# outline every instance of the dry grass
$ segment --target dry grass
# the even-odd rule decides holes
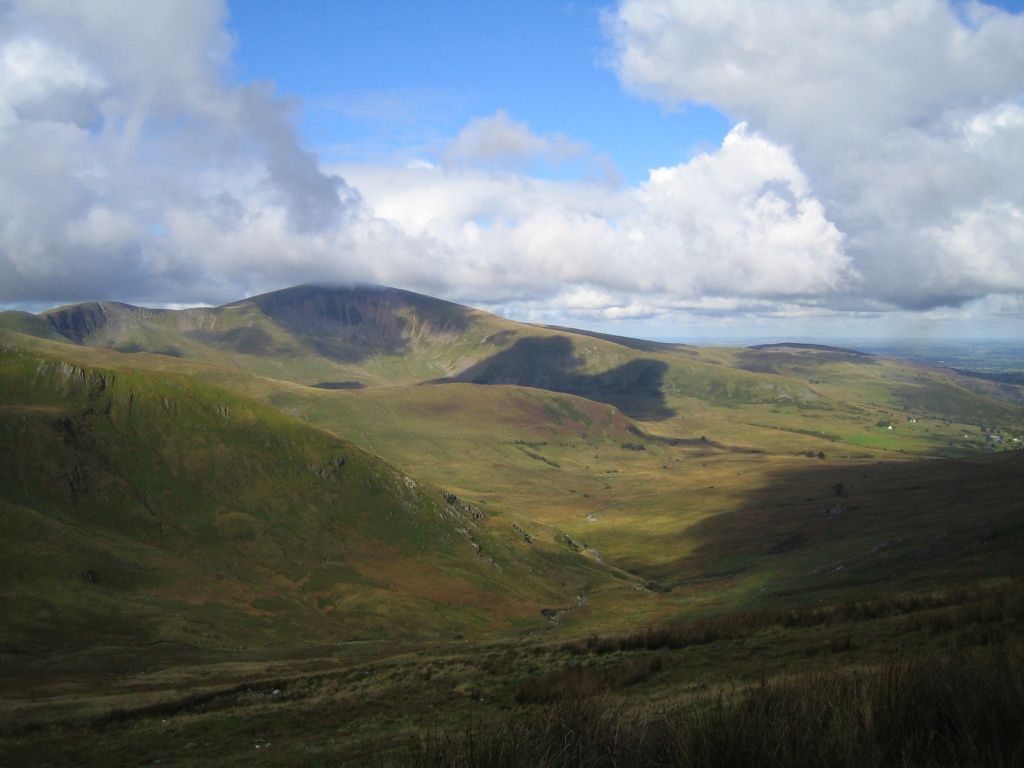
[[[846,602],[832,606],[739,613],[676,624],[651,625],[632,633],[616,636],[594,636],[566,643],[562,649],[574,655],[601,654],[637,650],[672,650],[745,637],[770,627],[799,628],[842,626],[894,616],[906,616],[913,627],[935,631],[1024,620],[1024,589],[1015,581],[996,587],[959,589],[929,594],[915,594]]]
[[[518,708],[497,723],[461,734],[433,733],[412,746],[406,764],[420,766],[519,768],[665,766],[727,768],[731,766],[867,768],[871,766],[1016,766],[1024,764],[1024,652],[1019,642],[976,651],[959,658],[935,655],[893,661],[876,671],[856,673],[840,669],[763,684],[733,695],[721,694],[681,710],[647,714],[621,709],[612,702],[581,688],[576,696],[559,698],[541,711]]]

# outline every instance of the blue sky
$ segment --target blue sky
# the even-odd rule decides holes
[[[228,27],[237,39],[236,67],[240,80],[272,80],[280,93],[301,98],[300,122],[304,139],[327,161],[379,160],[409,151],[427,152],[459,131],[469,120],[504,110],[539,134],[561,133],[589,144],[596,153],[608,156],[627,182],[645,180],[649,169],[686,160],[696,151],[718,146],[733,124],[716,109],[695,104],[671,110],[625,93],[612,70],[610,44],[600,20],[610,5],[592,2],[386,2],[358,3],[317,1],[296,5],[255,0],[234,0]]]
[[[298,14],[291,4],[232,0],[228,28],[238,41],[234,62],[240,80],[272,80],[280,94],[299,97],[297,117],[303,140],[327,163],[341,166],[403,163],[414,158],[440,159],[447,142],[471,120],[504,111],[538,135],[560,134],[587,145],[592,154],[603,158],[625,184],[643,184],[651,169],[685,163],[696,154],[715,151],[737,121],[715,107],[691,100],[669,104],[631,92],[620,80],[608,26],[614,22],[615,5],[602,2],[445,2],[305,3]],[[861,314],[819,317],[807,322],[753,312],[730,318],[728,313],[692,318],[647,318],[630,322],[634,332],[665,337],[693,332],[693,326],[723,338],[804,334],[920,335],[941,327],[944,334],[1011,335],[1017,331],[999,318],[963,323],[963,314],[931,313]],[[576,163],[538,163],[528,166],[534,178],[563,179],[586,174]],[[622,331],[622,322],[591,316],[581,324]],[[1024,0],[990,4],[1016,14],[1024,7]],[[969,24],[969,3],[958,3],[953,10]],[[530,320],[530,315],[513,304],[498,309]]]
[[[378,160],[412,150],[428,150],[452,136],[471,119],[505,110],[540,134],[561,133],[589,144],[596,153],[607,155],[626,181],[643,181],[651,168],[673,165],[719,145],[734,123],[713,106],[691,103],[670,108],[625,92],[614,71],[612,47],[601,20],[615,8],[612,2],[525,0],[515,2],[436,0],[424,3],[392,0],[364,3],[306,0],[299,5],[265,0],[231,0],[228,28],[236,39],[235,69],[240,80],[271,80],[281,95],[300,98],[299,120],[304,140],[326,161]],[[1024,12],[1024,0],[997,0],[988,4],[1015,13]]]
[[[869,4],[827,0],[618,0],[614,2],[276,2],[248,0],[67,0],[51,4],[12,0],[0,5],[0,306],[31,308],[97,298],[155,305],[215,304],[301,282],[375,282],[427,293],[521,319],[659,338],[1020,336],[1024,311],[1024,0],[987,5],[975,1],[881,0]]]

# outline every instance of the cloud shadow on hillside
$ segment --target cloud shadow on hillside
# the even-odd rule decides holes
[[[873,365],[877,362],[875,356],[854,350],[813,344],[783,343],[772,345],[757,345],[745,348],[736,355],[736,367],[750,372],[787,375],[800,375],[813,374],[819,365],[831,363],[847,363],[861,365]]]
[[[472,366],[456,376],[440,380],[435,383],[459,382],[463,383],[520,385],[575,395],[615,406],[629,417],[644,420],[664,420],[676,413],[667,407],[661,388],[668,365],[661,361],[643,358],[632,360],[611,370],[592,375],[579,372],[585,362],[574,354],[571,339],[561,336],[544,338],[532,337],[521,339],[510,347]]]
[[[1013,451],[973,460],[924,459],[910,462],[872,462],[841,467],[811,459],[806,466],[780,468],[754,480],[732,472],[708,475],[708,480],[723,488],[751,484],[737,493],[735,506],[699,520],[673,536],[658,534],[651,547],[677,547],[688,554],[652,569],[640,568],[642,575],[684,592],[722,589],[738,579],[747,582],[766,598],[802,601],[835,590],[861,590],[883,585],[885,589],[917,589],[943,579],[998,577],[1019,571],[1024,540],[1024,517],[1019,499],[1024,495],[1023,459]],[[680,514],[685,514],[686,499],[680,498]]]

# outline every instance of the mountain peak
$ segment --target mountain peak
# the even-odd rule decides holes
[[[464,332],[482,312],[465,306],[401,289],[371,284],[337,285],[304,284],[260,295],[230,304],[225,307],[256,306],[261,312],[292,333],[313,343],[321,353],[336,359],[356,359],[370,352],[398,353],[407,347],[410,338],[441,335],[454,336]]]

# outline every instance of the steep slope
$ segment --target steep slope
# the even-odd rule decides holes
[[[483,319],[484,315],[467,307],[402,290],[383,287],[341,287],[299,286],[247,299],[229,306],[256,306],[269,318],[292,333],[306,345],[325,357],[347,362],[355,362],[376,355],[407,355],[422,346],[451,344]]]
[[[607,570],[550,542],[527,545],[505,525],[495,526],[477,509],[431,485],[419,483],[350,444],[271,409],[188,378],[126,369],[83,366],[7,343],[0,345],[0,443],[6,460],[0,463],[0,608],[5,616],[1,639],[8,651],[110,643],[134,645],[161,641],[210,647],[295,643],[385,636],[400,626],[404,637],[427,637],[540,625],[542,607],[569,602],[576,590],[614,581]]]
[[[58,336],[74,343],[132,352],[146,351],[199,361],[231,365],[257,374],[326,387],[394,385],[450,375],[500,346],[515,324],[480,311],[406,291],[376,286],[339,287],[297,286],[219,307],[181,310],[155,310],[111,302],[98,302],[61,307],[39,315]],[[24,322],[0,317],[0,326],[24,332]]]
[[[0,311],[0,328],[45,339],[59,340],[64,339],[44,317],[21,311]]]

